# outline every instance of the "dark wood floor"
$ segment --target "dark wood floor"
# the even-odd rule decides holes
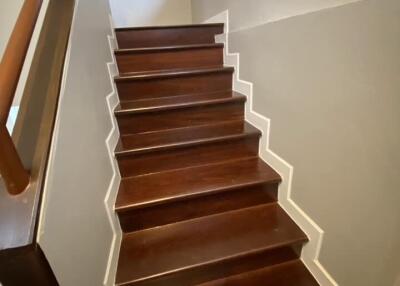
[[[303,244],[308,238],[277,203],[277,192],[281,178],[275,171],[258,157],[260,132],[244,120],[244,108],[246,97],[232,90],[232,77],[234,69],[223,65],[223,44],[215,44],[215,35],[223,32],[223,24],[198,25],[167,27],[126,28],[116,30],[119,47],[115,54],[120,74],[115,79],[120,99],[120,105],[115,111],[121,135],[116,154],[122,178],[116,208],[124,234],[120,254],[116,285],[172,285],[176,286],[195,285],[250,285],[311,286],[318,285],[299,258]]]

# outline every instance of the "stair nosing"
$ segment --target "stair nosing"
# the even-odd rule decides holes
[[[265,267],[258,268],[248,271],[241,273],[236,274],[209,281],[196,285],[197,286],[208,285],[208,283],[215,282],[224,279],[234,278],[239,276],[242,274],[249,274],[257,272],[265,269],[269,269],[273,270],[278,268],[293,264],[302,263],[302,262],[300,258],[295,258],[293,259],[281,262]]]
[[[160,130],[156,130],[146,131],[138,133],[134,133],[134,135],[142,135],[154,133],[157,133],[161,131],[178,131],[184,129],[190,129],[194,127],[194,126],[185,126],[181,127],[174,127],[166,129]],[[217,124],[226,124],[243,122],[244,121],[240,119],[238,120],[231,120],[221,121],[217,123],[209,123],[197,125],[195,127],[208,127],[213,126]],[[124,137],[128,137],[132,135],[132,134],[127,133],[129,134],[122,134],[121,133],[120,138]]]
[[[210,27],[217,27],[226,25],[223,23],[207,23],[205,24],[193,24],[179,25],[175,25],[155,26],[135,27],[120,27],[113,29],[117,32],[122,31],[138,31],[143,30],[162,29],[166,29],[185,28],[195,28],[200,27],[198,28],[205,27],[203,28]]]
[[[120,100],[120,103],[139,102],[141,102],[151,100],[161,100],[166,98],[170,99],[177,98],[181,98],[189,96],[202,96],[225,93],[240,94],[242,94],[231,89],[227,89],[229,90],[215,91],[207,92],[203,92],[191,93],[174,95],[166,96],[158,96],[146,98],[144,98],[125,100],[124,99]]]
[[[167,105],[161,106],[150,107],[138,108],[132,108],[116,110],[115,109],[114,114],[118,117],[134,114],[152,113],[156,112],[165,111],[175,110],[179,109],[192,108],[200,106],[220,105],[222,104],[240,102],[246,102],[247,98],[245,95],[238,95],[226,98],[210,99],[201,101],[197,101],[181,103]]]
[[[116,83],[129,81],[146,80],[156,79],[163,78],[167,78],[182,77],[196,75],[204,74],[221,73],[234,73],[234,67],[228,66],[223,67],[207,68],[190,69],[186,69],[171,71],[167,70],[160,72],[156,73],[142,74],[127,74],[129,73],[119,75],[114,77]]]
[[[118,49],[114,50],[114,54],[116,55],[120,55],[137,53],[156,52],[160,51],[160,52],[164,51],[179,50],[203,49],[212,48],[218,49],[219,48],[224,48],[224,44],[222,43],[215,43],[211,44],[204,44],[182,45],[166,46],[156,47],[134,48]]]
[[[286,240],[282,242],[277,243],[251,250],[233,254],[199,263],[194,264],[183,267],[176,269],[171,270],[132,280],[124,282],[117,285],[125,285],[131,283],[135,283],[142,282],[172,274],[193,269],[204,266],[219,263],[252,255],[291,245],[304,243],[308,241],[308,237],[302,231],[302,236],[295,239]],[[226,215],[230,213],[234,213],[241,212],[251,209],[262,208],[267,207],[269,208],[275,205],[280,208],[281,208],[278,202],[273,202],[275,203],[270,203],[233,210],[221,213],[214,214],[203,217],[190,219],[185,221],[169,224],[161,227],[167,228],[177,224],[182,224],[187,223],[192,221],[210,219],[214,217]],[[136,233],[149,231],[149,229],[142,230],[131,232],[124,234],[125,238]],[[289,219],[293,221],[287,213],[285,212]]]
[[[148,201],[143,203],[137,204],[133,204],[121,206],[115,206],[115,211],[118,213],[123,213],[128,212],[134,210],[144,209],[155,206],[175,202],[179,202],[192,199],[197,198],[233,191],[244,188],[278,183],[282,180],[276,179],[261,179],[259,180],[255,180],[251,182],[220,187],[215,188],[200,192],[188,194],[173,196],[156,200]]]
[[[189,140],[184,142],[178,142],[161,145],[150,147],[146,147],[115,152],[115,157],[120,158],[137,154],[142,154],[162,151],[172,149],[176,149],[189,147],[199,145],[206,145],[214,143],[227,141],[234,140],[239,140],[244,138],[257,137],[255,136],[261,137],[262,133],[258,130],[253,130],[246,133],[244,132],[236,134],[226,135],[215,137],[210,137],[198,139]]]
[[[204,266],[211,265],[235,259],[239,259],[243,257],[254,255],[264,252],[271,251],[271,250],[297,244],[302,244],[308,241],[307,237],[300,238],[291,240],[287,240],[283,242],[274,244],[264,247],[245,252],[238,253],[233,255],[227,256],[221,258],[210,260],[206,262],[199,263],[187,266],[181,268],[168,271],[137,279],[132,280],[124,282],[117,285],[128,285],[131,283],[135,283],[144,282],[150,280],[177,273],[193,269]]]
[[[194,168],[198,168],[206,166],[210,166],[226,164],[237,162],[241,161],[254,159],[254,160],[258,159],[262,160],[257,156],[259,155],[252,155],[254,156],[240,157],[242,158],[230,159],[221,161],[213,162],[209,162],[198,165],[192,166],[188,166],[179,168],[153,172],[154,173],[149,173],[131,176],[123,177],[122,180],[127,180],[139,177],[146,176],[150,176],[155,174],[169,172],[173,172],[181,170],[185,170]]]

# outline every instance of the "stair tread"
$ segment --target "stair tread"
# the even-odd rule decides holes
[[[197,286],[255,286],[264,285],[268,280],[268,285],[281,286],[317,286],[319,285],[315,279],[299,259],[292,261],[256,270],[209,282],[200,284]]]
[[[130,114],[134,113],[151,112],[194,106],[214,104],[229,102],[234,102],[238,101],[242,102],[246,100],[246,96],[236,92],[232,91],[221,92],[204,94],[198,94],[178,96],[166,97],[154,98],[130,101],[125,101],[121,102],[119,107],[115,111],[115,115]]]
[[[207,23],[203,24],[195,24],[175,25],[163,25],[136,27],[121,27],[115,28],[115,31],[119,31],[136,30],[142,30],[161,29],[181,28],[183,28],[210,27],[215,27],[215,26],[219,27],[220,26],[224,26],[224,23]]]
[[[230,122],[224,122],[216,124],[195,126],[157,131],[153,132],[123,135],[116,149],[116,155],[121,156],[128,154],[150,151],[162,150],[168,148],[213,142],[252,135],[261,135],[260,131],[251,125],[243,121],[234,121]]]
[[[182,169],[173,170],[122,179],[116,202],[116,210],[120,211],[144,207],[166,202],[179,200],[192,197],[235,189],[242,187],[265,183],[278,183],[281,179],[279,174],[261,160],[257,158],[248,158],[245,159]]]
[[[154,47],[132,48],[131,48],[118,49],[113,52],[117,55],[126,54],[136,53],[151,52],[167,51],[176,50],[188,50],[192,49],[213,48],[223,48],[225,44],[221,43],[213,43],[209,44],[200,44],[178,45],[166,46]]]
[[[123,238],[119,261],[117,277],[117,283],[124,283],[144,280],[204,265],[248,255],[292,244],[305,242],[307,239],[305,235],[278,204],[265,205],[218,214],[127,234]]]
[[[116,28],[116,33],[119,49],[114,52],[120,74],[114,78],[121,101],[115,112],[121,136],[115,151],[122,179],[116,200],[115,209],[124,232],[120,249],[116,281],[116,285],[197,285],[201,286],[238,285],[314,286],[318,284],[299,259],[302,244],[307,241],[306,235],[280,206],[277,200],[278,185],[281,181],[279,174],[258,157],[260,131],[245,122],[244,104],[246,100],[245,95],[232,91],[234,67],[223,66],[223,44],[215,42],[215,36],[224,32],[224,23],[206,24]]]
[[[182,76],[186,76],[213,73],[228,72],[233,73],[234,69],[233,67],[225,66],[222,67],[218,66],[214,66],[212,67],[191,68],[179,69],[174,69],[153,71],[139,72],[126,73],[117,75],[114,79],[117,83],[120,82],[134,80],[143,80],[159,78],[164,78]]]

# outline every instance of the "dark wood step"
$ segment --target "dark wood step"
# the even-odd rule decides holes
[[[225,91],[232,91],[232,79],[234,68],[230,67],[214,68],[190,69],[184,69],[172,71],[152,72],[120,76],[116,77],[115,80],[120,100],[125,101],[137,100],[141,99],[165,97],[192,94],[201,94]]]
[[[122,179],[115,207],[124,234],[121,247],[116,281],[118,285],[155,286],[175,285],[184,286],[242,285],[311,286],[318,285],[299,259],[303,243],[307,241],[306,236],[277,203],[278,186],[281,178],[275,171],[258,158],[260,131],[245,123],[244,112],[246,96],[232,92],[234,67],[223,67],[223,44],[215,44],[215,35],[223,32],[224,24],[196,25],[115,29],[120,50],[115,52],[120,73],[115,80],[121,103],[115,112],[121,136],[116,153]]]
[[[280,177],[273,169],[257,158],[250,158],[242,160],[224,162],[208,165],[164,172],[123,179],[119,191],[116,204],[116,208],[123,230],[127,232],[143,228],[156,226],[183,220],[217,213],[276,201],[277,190]]]
[[[214,164],[176,170],[123,179],[116,203],[116,211],[123,211],[128,209],[141,208],[179,200],[185,200],[195,197],[208,195],[219,192],[226,192],[233,189],[243,188],[254,185],[267,184],[275,184],[280,182],[280,176],[273,169],[257,158],[250,158],[248,159],[230,161]]]
[[[151,152],[145,152],[137,154],[128,154],[118,157],[118,164],[122,178],[160,172],[171,170],[204,165],[211,164],[223,161],[242,159],[257,156],[258,153],[259,133],[252,133],[245,133],[239,136],[222,138],[218,141],[200,142],[197,144],[191,144],[187,146],[179,146],[171,148],[166,151],[162,150]]]
[[[315,279],[306,268],[300,260],[295,260],[280,264],[235,275],[236,276],[229,277],[206,283],[200,284],[197,286],[258,286],[263,285],[286,286],[317,286],[319,285]]]
[[[217,267],[222,264],[240,260],[250,256],[280,249],[286,246],[294,245],[307,241],[306,236],[277,204],[271,204],[233,211],[140,231],[124,235],[119,260],[117,279],[117,285],[131,285],[169,275],[168,282],[164,281],[162,285],[183,285],[174,283],[174,276],[184,272],[190,272],[197,268],[212,271],[213,267]]]
[[[152,112],[157,112],[161,111],[181,109],[189,107],[211,105],[236,101],[246,101],[246,96],[233,91],[223,91],[225,92],[220,92],[201,94],[196,94],[176,96],[155,98],[127,101],[121,101],[120,106],[114,111],[117,117],[129,114],[138,114]]]
[[[154,110],[155,108],[159,108],[163,109],[167,108],[171,106],[173,107],[178,105],[181,106],[189,105],[195,102],[201,103],[206,101],[213,100],[226,99],[232,97],[235,93],[231,91],[221,91],[223,92],[218,92],[202,94],[198,94],[182,95],[165,97],[153,98],[148,98],[135,100],[125,101],[120,101],[119,107],[115,109],[117,112],[123,110],[136,109],[140,109],[144,110],[149,108]]]
[[[202,45],[174,46],[170,47],[145,48],[137,49],[127,49],[114,51],[119,71],[122,74],[127,73],[149,71],[156,71],[174,69],[184,69],[208,67],[223,67],[223,44],[204,44]]]
[[[157,227],[169,224],[220,213],[254,206],[276,202],[277,198],[278,183],[274,184],[273,183],[267,184],[258,184],[243,186],[227,191],[211,192],[206,195],[190,197],[188,200],[178,200],[146,207],[145,208],[125,209],[118,212],[119,219],[123,232],[127,233],[139,230]]]
[[[229,93],[235,96],[223,98],[206,99],[206,96],[199,95],[195,96],[180,97],[175,103],[171,102],[165,102],[162,99],[153,101],[154,106],[138,107],[137,103],[132,102],[132,109],[128,103],[123,104],[125,109],[120,109],[115,111],[120,132],[124,135],[128,134],[132,134],[193,126],[212,124],[229,121],[238,121],[244,119],[244,106],[246,99],[246,96],[234,93]]]
[[[120,49],[130,48],[153,47],[177,45],[208,44],[215,43],[215,35],[224,33],[224,23],[218,23],[216,24],[189,25],[173,26],[143,27],[127,28],[119,28],[115,29],[118,45]]]
[[[210,125],[190,126],[185,128],[171,129],[153,132],[126,135],[122,136],[116,150],[117,158],[126,155],[151,151],[164,150],[172,148],[188,146],[211,142],[216,142],[252,133],[261,135],[261,132],[259,131],[251,125],[243,121],[231,121],[227,122],[223,122]]]
[[[187,270],[149,279],[140,282],[128,283],[121,283],[116,285],[154,286],[176,285],[183,286],[192,286],[226,277],[233,276],[242,273],[247,272],[290,261],[294,261],[298,259],[302,243],[294,244],[293,245],[259,252],[248,255],[244,257],[239,257],[228,260],[229,261],[224,260],[210,264],[206,264],[195,268],[188,269]]]

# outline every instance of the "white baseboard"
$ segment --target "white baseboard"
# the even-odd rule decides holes
[[[114,81],[114,76],[118,75],[118,70],[115,59],[114,50],[117,46],[112,19],[110,14],[110,22],[112,33],[113,34],[108,36],[110,51],[112,58],[112,62],[107,63],[112,91],[107,97],[107,104],[112,125],[112,128],[108,137],[107,136],[106,144],[109,155],[109,157],[113,171],[113,176],[108,189],[106,197],[104,202],[110,224],[114,235],[110,247],[110,252],[103,284],[109,286],[114,285],[115,281],[120,247],[122,236],[122,232],[117,215],[114,208],[117,195],[121,179],[117,162],[114,153],[117,144],[120,136],[118,127],[114,112],[115,107],[119,104],[119,100]]]
[[[260,157],[277,171],[282,176],[282,182],[279,188],[279,196],[278,200],[280,205],[308,236],[309,242],[304,246],[301,257],[303,262],[319,283],[322,286],[338,286],[337,282],[328,273],[318,260],[323,239],[324,231],[291,199],[293,173],[294,169],[289,163],[272,151],[269,147],[271,120],[253,110],[253,83],[245,81],[240,79],[240,53],[229,53],[229,9],[207,20],[206,23],[225,23],[225,33],[216,37],[217,42],[225,43],[224,64],[235,67],[235,71],[233,85],[234,90],[243,94],[247,97],[245,109],[245,117],[247,121],[259,129],[262,133],[259,152]]]

